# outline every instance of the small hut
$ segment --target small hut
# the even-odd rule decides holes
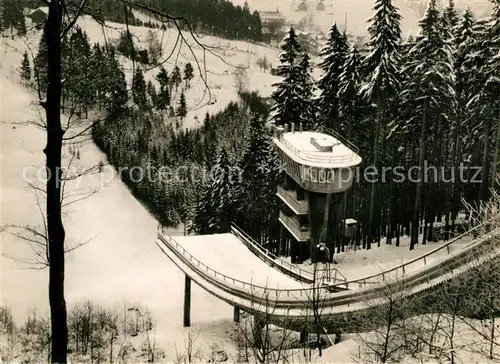
[[[316,8],[317,11],[323,11],[325,10],[325,6],[323,0],[320,0],[317,5]]]
[[[27,16],[31,20],[34,25],[40,25],[44,23],[47,19],[48,17],[48,7],[40,7],[30,12]]]

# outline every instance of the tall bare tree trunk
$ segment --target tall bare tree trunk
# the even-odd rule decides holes
[[[369,225],[368,238],[366,249],[371,249],[371,244],[375,236],[375,224],[374,220],[375,206],[376,189],[378,182],[373,181],[370,188],[369,208],[369,212],[368,225]],[[380,101],[377,106],[377,115],[375,121],[373,136],[373,147],[372,154],[373,167],[377,169],[378,157],[378,144],[380,124],[381,113],[380,108]]]
[[[500,151],[500,106],[498,112],[497,128],[495,136],[495,146],[493,159],[492,170],[491,178],[490,187],[494,187],[495,185],[495,181],[497,177],[498,163],[498,155]]]
[[[61,125],[60,107],[61,101],[61,28],[63,7],[60,0],[48,2],[49,11],[48,18],[45,24],[44,34],[48,52],[48,79],[47,98],[44,107],[46,112],[47,134],[47,142],[44,152],[46,156],[46,166],[48,175],[46,187],[47,197],[46,207],[47,219],[49,262],[49,298],[51,321],[51,363],[67,363],[67,356],[68,336],[66,303],[64,296],[64,283],[65,269],[64,252],[65,232],[62,221],[61,210],[61,160],[63,137],[63,131]]]
[[[482,165],[481,174],[481,181],[479,198],[482,202],[488,200],[489,194],[489,183],[490,175],[489,171],[490,151],[490,143],[489,136],[491,121],[490,117],[487,117],[484,127],[484,135],[483,133],[484,141],[484,145]]]
[[[414,218],[413,218],[411,239],[410,246],[410,250],[414,249],[414,245],[418,243],[419,223],[420,212],[422,204],[422,200],[424,177],[424,170],[423,172],[427,151],[427,145],[426,140],[427,136],[428,100],[427,96],[424,100],[424,110],[422,122],[421,127],[420,146],[419,163],[419,178],[417,182],[415,201]]]

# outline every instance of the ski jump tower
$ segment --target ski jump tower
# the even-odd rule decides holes
[[[273,141],[277,148],[282,168],[285,172],[284,182],[278,186],[277,194],[282,202],[279,215],[279,220],[287,232],[284,244],[291,257],[293,263],[300,263],[309,258],[315,259],[315,247],[320,243],[325,243],[330,251],[330,259],[334,251],[335,235],[340,236],[337,230],[341,227],[339,208],[339,197],[352,186],[355,175],[355,169],[361,163],[362,159],[357,153],[357,148],[332,130],[324,129],[320,131],[303,131],[301,125],[290,124],[282,127],[273,127],[274,134]]]

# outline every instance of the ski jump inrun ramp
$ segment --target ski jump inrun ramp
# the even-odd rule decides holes
[[[400,298],[407,298],[431,291],[438,291],[443,283],[452,280],[486,262],[500,262],[500,228],[496,228],[464,246],[451,246],[473,232],[469,231],[446,242],[430,252],[406,263],[371,276],[349,281],[334,269],[326,274],[324,270],[313,283],[313,272],[301,269],[276,257],[265,250],[235,226],[229,234],[172,237],[160,226],[156,243],[167,257],[192,280],[208,292],[241,310],[255,314],[265,315],[272,323],[300,330],[314,320],[314,312],[321,311],[321,317],[337,330],[346,325],[346,316],[352,321],[353,317],[365,315],[375,307],[387,304],[388,298],[386,293],[388,288]],[[448,254],[438,259],[431,259],[431,255],[444,252]]]

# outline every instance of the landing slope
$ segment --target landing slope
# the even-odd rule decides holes
[[[191,254],[211,268],[222,274],[247,282],[257,285],[275,289],[302,288],[303,284],[295,280],[273,268],[268,265],[261,259],[254,254],[232,233],[223,234],[190,236],[185,237],[183,236],[174,237],[176,241]]]

